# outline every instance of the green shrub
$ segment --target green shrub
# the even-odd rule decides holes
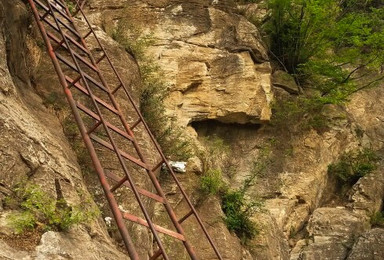
[[[230,152],[230,148],[228,144],[221,138],[215,135],[207,137],[206,137],[202,139],[202,142],[206,144],[206,151],[201,151],[199,155],[203,165],[203,172],[206,172],[210,170],[208,169],[212,169],[219,168],[219,163],[229,163],[226,157],[226,153]],[[226,165],[229,166],[231,165]]]
[[[381,211],[373,213],[370,217],[370,222],[373,227],[380,227],[384,228],[384,212],[379,212]]]
[[[66,231],[72,226],[76,224],[83,223],[90,220],[98,215],[98,210],[95,209],[89,210],[75,206],[68,206],[64,200],[56,200],[43,191],[37,186],[28,186],[30,187],[16,189],[17,196],[20,202],[20,206],[21,212],[11,215],[8,220],[11,226],[14,227],[17,233],[21,233],[27,230],[31,230],[38,227],[44,230]]]
[[[222,197],[222,209],[225,215],[224,221],[229,230],[234,232],[240,239],[242,243],[246,243],[246,241],[255,237],[259,232],[256,223],[251,220],[250,218],[254,212],[262,207],[262,202],[256,201],[250,203],[246,201],[244,192],[238,191],[227,191]]]
[[[374,171],[377,167],[376,163],[379,159],[377,155],[372,150],[368,149],[364,149],[360,151],[352,151],[342,155],[340,159],[337,163],[331,164],[328,167],[328,173],[337,177],[338,181],[343,185],[351,186],[357,182],[360,178]]]
[[[210,169],[201,177],[200,182],[201,180],[200,187],[201,191],[205,194],[211,194],[213,195],[218,194],[222,187],[223,187],[222,174],[221,170],[217,169]]]

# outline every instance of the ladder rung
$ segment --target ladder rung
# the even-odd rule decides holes
[[[125,132],[117,127],[108,122],[106,122],[106,126],[118,134],[119,134],[124,137],[131,141],[133,141],[133,138]],[[101,121],[99,116],[95,113],[90,110],[83,105],[77,102],[77,104],[76,104],[79,109],[97,121]]]
[[[61,47],[67,48],[66,47],[66,46],[62,44],[66,41],[63,39],[61,41],[56,44],[58,45],[54,47],[53,50],[55,52]]]
[[[130,128],[131,128],[132,131],[140,122],[142,122],[141,118],[140,118],[133,124],[132,124]]]
[[[66,9],[66,6],[62,3],[60,1],[54,0],[53,1],[58,4],[64,9]]]
[[[166,234],[182,241],[186,241],[185,240],[184,236],[178,233],[162,227],[155,224],[153,224],[154,227],[156,231]],[[139,224],[144,226],[149,227],[149,226],[146,220],[143,219],[133,215],[126,212],[121,212],[123,213],[123,217],[128,220]]]
[[[88,135],[95,131],[101,124],[102,122],[101,121],[97,121],[97,123],[87,131],[87,133]]]
[[[72,50],[73,54],[81,61],[90,68],[96,72],[98,72],[98,69],[93,65],[84,59],[81,55],[76,52]],[[69,50],[67,46],[61,44],[65,41],[64,40],[63,38],[61,41],[55,36],[51,34],[52,35],[48,35],[50,38],[61,46],[62,46],[67,50]],[[58,49],[57,47],[56,49]]]
[[[50,16],[51,11],[50,13],[50,10],[47,11],[42,15],[40,19],[42,20],[46,19],[44,18],[48,16],[49,14]]]
[[[72,49],[73,54],[81,61],[86,65],[93,70],[98,73],[98,69],[92,64],[87,61],[80,55],[74,51]]]
[[[72,50],[72,52],[76,58],[77,58],[86,65],[93,70],[98,73],[98,69],[92,64],[85,60],[81,55],[76,52]],[[66,46],[63,47],[68,50],[68,47]]]
[[[116,183],[121,185],[115,185],[111,190],[111,192],[115,191],[118,188],[122,185],[123,185],[129,188],[130,189],[132,189],[131,186],[127,180],[127,177],[121,178],[109,171],[105,171],[106,175],[106,176],[115,181],[119,183]],[[155,200],[159,202],[164,204],[164,198],[163,198],[160,196],[146,190],[136,187],[138,188],[136,188],[139,193],[145,196]]]
[[[152,172],[155,172],[164,162],[164,160],[161,160],[160,162],[155,165],[152,169]]]
[[[61,55],[57,53],[55,53],[56,57],[65,64],[69,67],[75,71],[80,74],[79,70],[77,68],[73,63],[69,61]],[[85,78],[91,82],[96,86],[102,90],[108,93],[110,92],[102,85],[102,84],[98,82],[92,77],[86,73],[82,71],[83,74]]]
[[[120,115],[119,111],[117,110],[113,107],[98,97],[94,95],[93,94],[94,99],[101,105],[117,115]],[[72,86],[76,87],[76,89],[80,90],[80,91],[88,96],[90,96],[88,90],[83,87],[79,82],[77,82]],[[65,77],[68,83],[72,84],[73,80],[67,76]]]
[[[60,20],[61,19],[56,18],[58,22],[71,32],[72,34],[76,36],[80,39],[81,39],[81,37],[76,30],[75,30]],[[45,17],[43,17],[40,13],[39,15],[41,19],[52,27],[53,24]],[[55,25],[56,28],[54,28],[58,31],[60,31],[60,29]]]
[[[120,83],[119,86],[118,86],[110,93],[114,94],[122,87],[122,83]]]
[[[68,88],[70,88],[74,86],[77,82],[80,82],[78,81],[82,78],[80,74],[76,79],[72,80],[71,78],[68,77],[68,80],[66,75],[66,77],[67,83],[69,78],[71,80],[73,81],[69,83],[71,84],[68,85]]]
[[[162,253],[161,249],[159,249],[151,256],[150,256],[149,260],[156,260],[160,255],[161,257]]]
[[[51,6],[59,13],[70,22],[72,22],[70,18],[61,10],[54,4],[51,3]],[[46,11],[50,11],[49,7],[45,5],[38,0],[34,0],[40,7]]]
[[[65,23],[60,19],[56,17],[55,17],[58,22],[68,30],[74,35],[80,39],[81,39],[81,36],[76,30]],[[44,17],[44,21],[47,21],[46,17],[45,19]],[[70,22],[71,23],[72,23],[71,19]]]
[[[77,47],[86,53],[89,54],[88,50],[79,43],[74,39],[65,33],[64,32],[64,36]],[[47,31],[47,36],[53,40],[58,43],[60,41],[56,36],[51,33]],[[48,25],[56,31],[59,32],[56,26],[49,22],[49,23],[47,22]]]
[[[148,169],[147,165],[138,159],[120,150],[116,151],[114,150],[113,146],[109,143],[96,136],[93,134],[91,134],[90,137],[91,139],[108,149],[114,152],[116,152],[120,154],[123,157],[139,166],[145,169]]]
[[[96,64],[99,64],[106,56],[106,55],[104,52],[103,54],[96,62]]]
[[[92,30],[88,31],[88,33],[82,38],[84,39],[88,37],[88,36],[92,34]]]
[[[190,211],[184,216],[180,219],[178,221],[180,224],[190,217],[193,213],[194,214],[193,210]]]

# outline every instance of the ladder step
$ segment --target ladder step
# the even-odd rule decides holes
[[[114,150],[113,146],[109,143],[98,137],[93,134],[90,134],[90,138],[94,141],[98,143],[111,151],[119,153],[121,156],[128,160],[145,169],[148,169],[148,166],[144,163],[138,159],[120,150],[116,151]]]
[[[62,21],[60,19],[56,18],[58,22],[68,30],[74,35],[80,39],[81,39],[81,35],[79,35],[79,34],[76,30],[72,28],[68,25]],[[46,17],[43,17],[40,13],[39,15],[41,20],[49,24],[50,22],[53,25]],[[56,29],[59,31],[59,30],[55,24]],[[52,27],[51,24],[50,26]]]
[[[95,131],[102,123],[101,121],[98,121],[95,125],[90,128],[87,132],[88,135]]]
[[[122,84],[120,84],[110,93],[115,94],[122,86]]]
[[[113,125],[107,121],[106,124],[107,127],[116,133],[126,138],[131,141],[133,141],[133,138],[124,131]],[[78,101],[77,104],[76,104],[79,109],[94,119],[99,122],[101,121],[100,117],[95,113],[80,103]]]
[[[109,93],[108,89],[105,88],[102,84],[86,73],[82,71],[81,72],[87,80],[88,80],[100,89],[107,93]],[[72,69],[73,70],[80,74],[80,72],[77,68],[73,63],[69,61],[61,55],[59,53],[55,53],[56,57],[62,62]]]
[[[149,260],[155,260],[160,256],[162,255],[162,251],[159,249],[151,256],[150,256]]]
[[[132,189],[131,186],[127,180],[127,177],[121,178],[109,171],[105,171],[107,177],[108,177],[116,182],[118,182],[112,189],[111,187],[111,192],[113,192],[117,189],[122,185],[123,185],[129,188],[130,189]],[[146,190],[136,187],[138,188],[136,188],[139,193],[147,197],[155,200],[163,204],[164,204],[164,198],[163,198],[160,196]]]
[[[77,47],[87,54],[89,54],[88,50],[75,40],[71,37],[64,33],[64,35],[66,38],[67,39]],[[55,35],[49,32],[47,32],[48,37],[50,38],[57,43],[61,42],[60,41]],[[57,29],[56,27],[55,30]],[[65,47],[67,47],[66,45]]]
[[[55,0],[53,0],[54,2],[58,4],[64,9],[66,9],[66,7],[62,2]]]
[[[177,221],[181,224],[182,223],[192,215],[194,214],[193,210],[190,211],[184,216],[180,219]]]
[[[136,122],[132,124],[130,128],[131,128],[132,131],[138,124],[142,122],[142,120],[140,117]]]
[[[87,66],[93,70],[94,71],[98,73],[98,68],[97,68],[92,64],[90,63],[86,60],[79,54],[76,52],[72,50],[72,52],[76,57],[77,58]]]
[[[103,54],[96,62],[96,64],[99,64],[106,56],[106,55],[104,52]]]
[[[70,22],[72,22],[69,16],[60,9],[54,4],[51,3],[51,6],[66,19]],[[50,11],[49,7],[45,5],[38,0],[34,0],[34,2],[38,4],[42,9],[46,11]],[[63,9],[66,9],[62,7],[60,7]]]
[[[186,241],[185,240],[184,236],[178,233],[154,224],[155,230],[161,233],[166,234],[182,241]],[[122,212],[124,218],[128,220],[144,226],[149,227],[149,226],[146,220],[143,219],[133,215],[126,212]]]
[[[86,35],[82,38],[85,39],[90,35],[91,35],[93,31],[91,29],[90,32],[89,30],[87,34],[84,34]]]
[[[152,169],[151,171],[154,172],[164,163],[164,160],[162,160],[156,164]]]
[[[72,81],[67,87],[70,88],[74,86],[77,82],[79,82],[82,77],[81,76],[80,74],[76,79],[73,80],[72,79],[68,77],[68,78],[72,80]],[[67,78],[67,76],[65,77]],[[67,81],[68,83],[68,80]]]
[[[90,96],[88,90],[83,87],[79,82],[75,82],[75,84],[71,84],[75,81],[70,78],[71,77],[65,76],[66,79],[69,84],[73,86],[80,91],[88,96]],[[98,97],[94,95],[93,94],[94,99],[101,105],[117,115],[120,115],[119,111],[115,109],[115,108],[104,101]]]

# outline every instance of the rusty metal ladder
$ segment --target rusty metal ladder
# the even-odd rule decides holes
[[[127,88],[82,9],[84,1],[76,1],[75,13],[85,22],[88,31],[84,35],[79,31],[65,0],[28,0],[32,11],[54,66],[80,132],[88,151],[118,228],[131,259],[139,259],[136,247],[127,229],[125,220],[147,227],[150,231],[158,247],[149,258],[153,260],[158,258],[169,259],[161,238],[160,233],[182,242],[183,245],[191,259],[198,259],[193,247],[188,240],[181,224],[193,215],[198,225],[204,234],[217,259],[223,259],[203,224],[201,219],[186,193],[181,186],[166,158],[147,125]],[[162,165],[166,165],[167,170],[189,208],[189,212],[179,219],[167,199],[155,173]],[[142,197],[151,199],[163,205],[175,231],[154,224],[146,208]],[[133,193],[144,219],[129,213],[120,207],[114,193],[122,187],[129,188]],[[159,157],[158,162],[151,166],[142,151],[142,147],[132,131],[140,125],[149,137]],[[101,147],[116,156],[120,168],[121,176],[105,169],[95,147]],[[144,169],[153,185],[155,192],[140,188],[134,180],[130,171],[129,164]],[[118,92],[126,97],[126,101],[134,112],[135,119],[130,125],[127,121],[127,117],[119,105],[117,99]],[[88,37],[93,37],[101,54],[96,60],[85,42]],[[123,139],[132,145],[132,150],[136,152],[136,156],[120,147],[116,136]],[[114,88],[110,88],[111,83],[105,80],[105,66],[116,79]],[[102,61],[105,65],[102,72],[99,66]],[[98,135],[95,131],[103,131],[103,136]],[[86,105],[83,101],[84,97],[89,101]]]

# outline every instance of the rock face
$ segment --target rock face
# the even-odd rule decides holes
[[[355,238],[369,228],[369,223],[366,222],[361,215],[356,214],[349,210],[342,208],[318,208],[312,215],[309,221],[307,228],[309,238],[304,245],[305,241],[301,241],[291,254],[291,259],[345,259],[348,253],[348,249],[352,247]],[[300,244],[306,246],[299,249]]]
[[[384,248],[384,229],[373,229],[368,231],[360,236],[357,240],[350,253],[347,259],[350,260],[366,260],[371,259],[376,260],[384,258],[384,253],[382,249]]]
[[[180,125],[185,126],[192,122],[212,119],[228,123],[256,123],[270,119],[271,112],[270,103],[272,99],[270,76],[271,70],[266,51],[261,42],[261,37],[256,27],[247,21],[244,17],[234,14],[228,10],[232,5],[224,1],[131,1],[123,5],[125,9],[120,12],[114,9],[124,8],[119,3],[111,2],[109,8],[113,7],[113,11],[107,8],[104,1],[90,1],[89,5],[93,13],[93,20],[104,25],[108,31],[115,20],[126,19],[131,27],[141,31],[141,35],[146,35],[154,40],[154,44],[147,49],[147,54],[155,64],[159,65],[164,76],[164,81],[169,85],[170,91],[166,104],[168,113],[176,118]]]

